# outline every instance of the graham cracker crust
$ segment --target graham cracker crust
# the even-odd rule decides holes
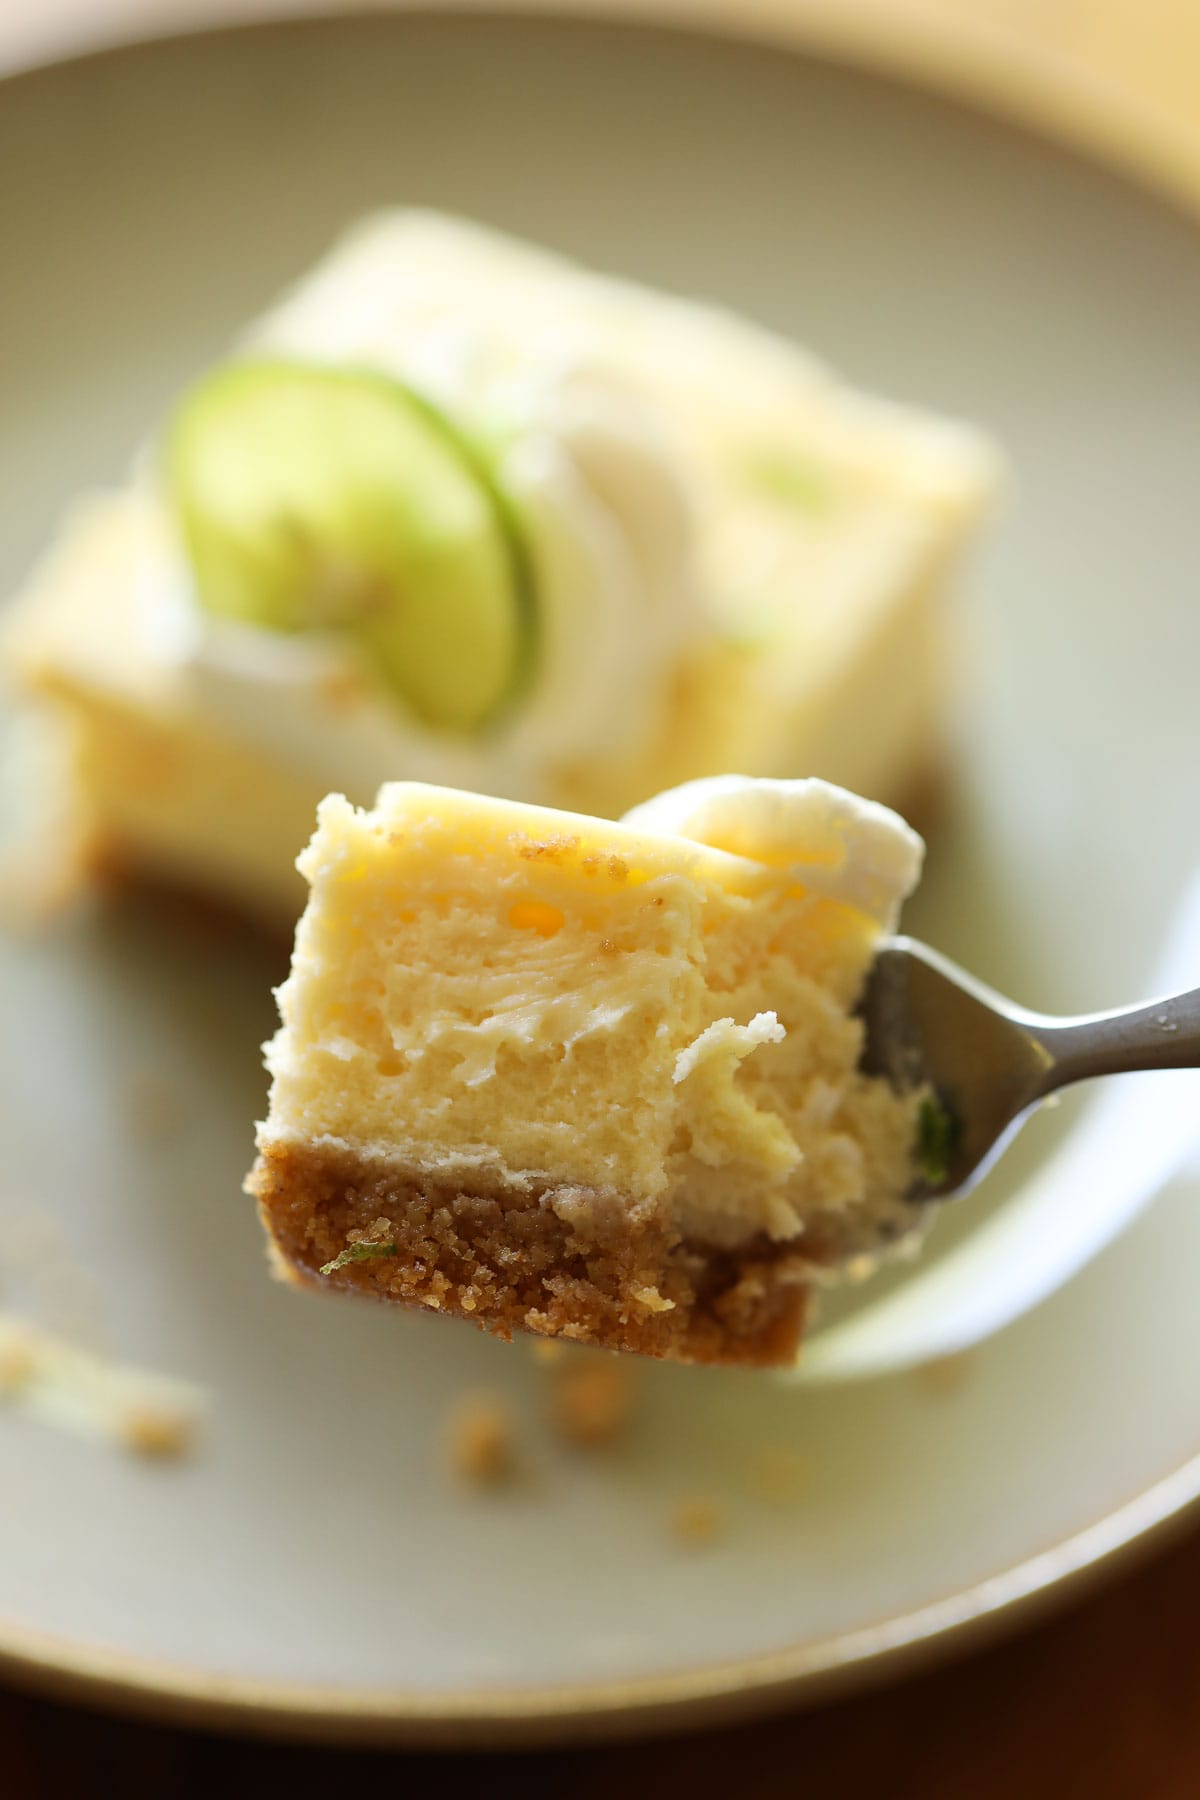
[[[681,1240],[662,1209],[609,1193],[531,1179],[519,1184],[473,1168],[468,1179],[415,1171],[342,1148],[311,1144],[275,1144],[262,1151],[245,1185],[255,1197],[281,1273],[304,1286],[336,1288],[461,1317],[508,1341],[517,1330],[649,1356],[693,1363],[770,1367],[793,1363],[803,1330],[810,1265],[795,1249],[761,1237],[735,1251]],[[354,1260],[322,1273],[348,1251]]]

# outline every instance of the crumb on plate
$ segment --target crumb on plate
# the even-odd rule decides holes
[[[727,1523],[726,1510],[717,1502],[709,1497],[694,1495],[681,1500],[673,1510],[670,1522],[672,1536],[682,1545],[698,1548],[711,1544],[724,1534]]]
[[[478,1487],[493,1487],[511,1478],[515,1468],[515,1442],[510,1412],[502,1403],[493,1396],[479,1395],[461,1401],[449,1419],[447,1435],[447,1451],[450,1470],[459,1480]]]
[[[35,1339],[15,1329],[7,1330],[0,1339],[0,1398],[17,1393],[31,1381],[37,1370],[39,1358]]]
[[[969,1352],[963,1351],[930,1361],[920,1366],[914,1373],[914,1378],[918,1385],[929,1394],[944,1397],[952,1396],[960,1392],[968,1380],[972,1365],[972,1358]]]
[[[191,1452],[206,1398],[203,1390],[178,1380],[117,1363],[39,1321],[0,1310],[0,1399],[42,1422],[105,1441],[147,1458],[174,1459]]]
[[[579,1355],[554,1369],[548,1407],[550,1425],[560,1439],[575,1446],[595,1446],[612,1444],[627,1430],[632,1418],[637,1394],[638,1372],[628,1359],[598,1354],[594,1357]]]
[[[195,1445],[196,1419],[185,1410],[145,1404],[140,1404],[130,1408],[119,1422],[119,1439],[124,1446],[139,1455],[149,1459],[173,1460],[188,1455]]]

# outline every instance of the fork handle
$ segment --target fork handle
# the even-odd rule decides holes
[[[1044,1048],[1050,1058],[1041,1083],[1039,1097],[1081,1080],[1117,1073],[1200,1067],[1200,988],[1146,1005],[1066,1019],[1029,1016],[1026,1021],[1031,1036]]]

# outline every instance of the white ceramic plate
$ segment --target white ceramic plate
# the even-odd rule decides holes
[[[978,1353],[952,1392],[906,1377],[811,1394],[750,1377],[655,1368],[629,1448],[592,1463],[551,1449],[532,1423],[542,1376],[525,1355],[453,1326],[285,1293],[266,1280],[256,1223],[238,1188],[263,1090],[256,1045],[270,1025],[271,953],[133,904],[1,949],[2,1209],[44,1205],[102,1281],[118,1351],[209,1386],[215,1402],[202,1455],[154,1470],[12,1415],[0,1415],[0,1644],[14,1673],[261,1727],[421,1736],[577,1734],[760,1704],[887,1657],[1046,1587],[1175,1511],[1200,1487],[1199,1182],[1185,1178],[1068,1289]],[[761,49],[584,25],[395,18],[194,40],[36,73],[0,91],[0,475],[3,578],[15,583],[74,491],[118,472],[173,390],[359,209],[398,198],[459,209],[649,280],[715,295],[811,341],[864,383],[980,419],[1009,445],[1018,480],[970,609],[975,681],[965,682],[954,794],[915,926],[998,985],[1047,1008],[1096,1007],[1136,996],[1195,851],[1195,670],[1200,661],[1194,453],[1200,337],[1200,243],[1189,225],[1103,174],[936,101]],[[499,1499],[454,1492],[440,1474],[436,1437],[453,1398],[482,1384],[508,1393],[527,1416],[537,1480]],[[808,1491],[783,1506],[752,1499],[739,1472],[760,1447],[787,1443],[810,1459]],[[153,1145],[130,1126],[129,1092],[149,1068],[187,1100],[178,1132]],[[998,1204],[1071,1119],[1033,1125],[1009,1169],[943,1227],[946,1243]],[[678,1498],[701,1492],[728,1506],[728,1534],[701,1554],[674,1545],[665,1522]]]

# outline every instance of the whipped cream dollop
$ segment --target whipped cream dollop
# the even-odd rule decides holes
[[[206,614],[196,602],[183,549],[168,531],[147,571],[146,600],[161,614],[156,634],[205,712],[304,772],[363,800],[397,770],[419,780],[540,799],[553,795],[555,771],[598,757],[635,757],[661,728],[671,680],[687,647],[705,629],[695,569],[695,527],[687,482],[650,406],[576,318],[569,285],[546,283],[541,258],[488,233],[431,215],[407,214],[368,223],[248,335],[244,350],[389,373],[424,395],[486,451],[497,482],[513,506],[529,558],[537,623],[535,664],[529,682],[507,712],[475,737],[429,727],[369,674],[351,644],[316,630],[297,637]]]
[[[924,842],[896,812],[817,778],[778,780],[726,775],[696,780],[660,794],[629,811],[622,822],[639,829],[680,837],[777,868],[791,870],[807,889],[857,908],[887,932],[894,930],[903,903],[919,882],[924,854]]]

